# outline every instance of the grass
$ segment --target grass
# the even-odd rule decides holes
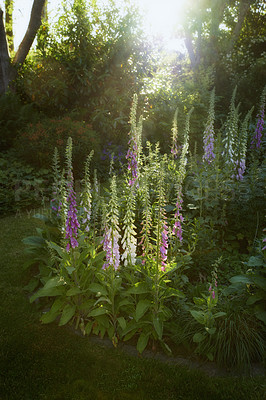
[[[133,357],[124,354],[121,350],[93,344],[85,338],[76,335],[66,327],[59,327],[55,324],[43,325],[39,322],[40,311],[38,305],[30,304],[22,287],[29,281],[29,274],[21,269],[26,257],[21,239],[33,233],[40,222],[24,214],[20,217],[11,216],[1,219],[2,233],[0,249],[0,400],[122,400],[161,400],[198,400],[210,399],[221,400],[263,400],[263,377],[249,378],[225,377],[209,377],[202,372],[174,365],[165,364],[158,361]]]

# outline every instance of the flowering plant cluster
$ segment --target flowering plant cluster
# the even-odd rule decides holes
[[[66,173],[60,171],[57,150],[54,159],[54,185],[52,209],[60,229],[61,241],[48,243],[49,251],[56,267],[52,269],[52,276],[46,278],[44,287],[34,294],[33,299],[39,296],[61,296],[46,315],[42,317],[42,322],[50,322],[61,315],[60,325],[73,321],[86,334],[94,333],[103,336],[107,334],[116,347],[119,338],[126,340],[138,335],[137,350],[142,353],[150,339],[158,340],[165,349],[169,350],[164,338],[165,326],[173,314],[168,306],[170,297],[185,297],[179,289],[185,287],[188,278],[180,271],[185,264],[191,262],[191,255],[195,248],[191,244],[196,236],[201,234],[200,230],[207,225],[203,205],[207,179],[213,179],[218,194],[220,178],[233,184],[241,186],[245,172],[249,122],[252,114],[251,109],[240,126],[238,109],[234,104],[236,91],[234,91],[225,132],[223,156],[214,140],[214,89],[211,95],[209,114],[203,141],[203,156],[198,163],[190,163],[190,169],[196,183],[197,191],[194,204],[188,204],[187,198],[192,192],[187,185],[187,170],[189,147],[189,133],[191,110],[187,113],[181,151],[177,158],[177,110],[174,116],[172,154],[161,156],[158,145],[147,143],[148,153],[143,152],[141,140],[142,119],[136,122],[137,98],[134,96],[130,120],[131,128],[127,157],[128,169],[122,177],[117,178],[111,164],[110,173],[110,184],[101,191],[95,171],[92,184],[90,172],[92,153],[87,158],[84,178],[81,182],[82,187],[79,192],[75,192],[72,162],[72,139],[68,139],[66,151]],[[204,327],[204,333],[199,332],[192,338],[197,344],[216,332],[216,318],[221,317],[226,313],[214,311],[218,302],[217,265],[213,269],[211,282],[207,287],[201,298],[194,298],[195,307],[189,311],[193,318]],[[220,205],[218,198],[213,209],[218,212]],[[214,220],[209,223],[212,230],[216,228]],[[189,225],[194,227],[188,233]],[[181,279],[184,286],[178,286]],[[172,276],[178,276],[175,282]],[[195,217],[188,216],[194,212]]]

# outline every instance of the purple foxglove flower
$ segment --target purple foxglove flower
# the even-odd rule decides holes
[[[262,104],[260,112],[257,116],[258,119],[254,137],[251,143],[251,147],[259,149],[261,145],[262,131],[263,131],[264,123],[264,112],[265,112],[264,108],[264,104]]]
[[[203,161],[205,161],[210,164],[214,159],[215,158],[214,149],[214,133],[213,126],[211,125],[207,127],[204,133],[203,142],[204,146],[204,150]]]
[[[167,261],[167,257],[168,241],[168,230],[166,222],[165,222],[162,227],[163,229],[161,233],[161,244],[160,248],[161,260],[161,265],[164,267],[166,265]]]
[[[138,165],[137,161],[138,147],[136,137],[131,137],[128,143],[129,147],[128,151],[126,155],[126,159],[128,159],[128,169],[131,173],[131,176],[129,180],[129,186],[133,186],[135,183],[138,177]]]

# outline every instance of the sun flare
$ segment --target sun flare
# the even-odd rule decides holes
[[[159,37],[163,39],[165,43],[165,47],[171,50],[179,50],[181,51],[184,46],[182,41],[177,37],[176,33],[182,23],[184,17],[186,2],[186,0],[135,0],[136,3],[144,13],[144,28],[147,33],[152,36]]]

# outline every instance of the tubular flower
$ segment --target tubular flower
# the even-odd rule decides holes
[[[162,264],[161,270],[164,271],[165,271],[165,267],[167,262],[167,258],[168,240],[168,230],[166,222],[165,221],[162,227],[161,238],[160,254],[161,256],[161,266]]]
[[[262,133],[264,125],[264,116],[265,112],[264,107],[264,103],[261,107],[260,113],[257,116],[258,119],[254,137],[251,143],[251,147],[254,148],[254,147],[258,149],[260,148],[261,144]]]
[[[211,125],[207,127],[204,133],[203,141],[204,145],[204,150],[203,161],[205,161],[210,164],[214,159],[215,158],[214,149],[214,133],[213,126]]]
[[[76,195],[73,188],[73,177],[72,173],[69,173],[69,180],[67,185],[68,187],[68,192],[67,203],[68,207],[66,223],[66,231],[65,240],[66,238],[68,242],[65,250],[69,251],[71,247],[72,248],[78,247],[77,237],[78,229],[80,225],[77,218],[77,212]]]
[[[181,190],[180,190],[177,197],[176,207],[176,211],[174,217],[175,223],[174,221],[173,233],[180,241],[181,243],[183,239],[182,234],[182,225],[181,225],[184,220],[184,219],[181,213],[183,200]]]
[[[138,177],[138,167],[137,156],[138,150],[137,141],[135,137],[131,137],[129,141],[129,148],[126,157],[127,160],[128,158],[128,169],[131,173],[131,176],[129,180],[129,186],[133,186],[135,183]]]
[[[109,266],[113,266],[115,270],[117,270],[120,264],[120,259],[119,246],[118,242],[120,237],[120,234],[116,231],[112,231],[112,229],[106,226],[105,228],[105,232],[103,242],[103,250],[106,251],[106,261],[103,266],[102,268],[105,269],[109,267]]]

